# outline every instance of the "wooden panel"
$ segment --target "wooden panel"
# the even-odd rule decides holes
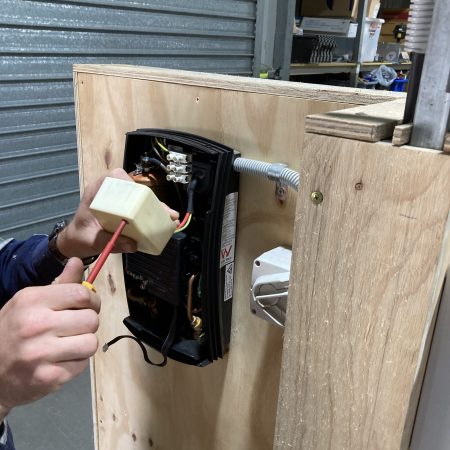
[[[341,102],[347,104],[363,105],[390,101],[404,98],[406,94],[392,91],[365,90],[332,86],[297,83],[275,80],[262,80],[253,78],[230,76],[207,73],[200,74],[196,72],[124,65],[74,65],[74,71],[79,72],[129,78],[178,84],[249,92],[271,94],[279,96],[284,96],[330,102]]]
[[[444,273],[449,264],[450,158],[443,153],[409,147],[395,147],[381,143],[375,144],[308,134],[300,161],[304,182],[298,196],[290,292],[285,333],[276,436],[276,449],[300,449],[393,450],[408,448],[414,418]],[[316,190],[322,192],[324,200],[320,205],[313,204],[309,195]]]
[[[306,118],[306,131],[308,132],[373,142],[392,137],[395,127],[402,122],[403,118],[405,103],[404,98],[397,100],[378,104],[361,106],[341,111],[335,111],[323,114],[315,114]]]
[[[291,245],[296,195],[290,194],[286,204],[280,205],[275,201],[273,183],[246,175],[241,177],[239,200],[235,290],[230,353],[222,360],[202,369],[182,365],[172,361],[164,369],[146,366],[138,347],[133,343],[122,341],[105,353],[99,353],[95,356],[93,375],[95,391],[98,448],[102,450],[128,449],[201,450],[263,450],[272,448],[275,424],[282,345],[282,331],[250,315],[248,304],[252,261],[261,253],[275,246]],[[141,127],[171,128],[191,132],[219,141],[240,151],[245,157],[287,162],[293,169],[299,169],[299,158],[303,145],[305,115],[349,106],[344,104],[304,99],[300,88],[296,95],[276,95],[272,83],[270,92],[252,92],[265,84],[258,80],[249,80],[237,87],[242,79],[187,73],[184,85],[182,72],[140,69],[88,66],[77,66],[75,76],[80,174],[82,186],[114,167],[122,165],[125,132]],[[127,331],[121,322],[127,313],[120,257],[110,257],[95,286],[103,299],[99,337],[101,343]],[[354,101],[354,92],[349,90],[349,100]],[[307,95],[312,95],[308,86]]]

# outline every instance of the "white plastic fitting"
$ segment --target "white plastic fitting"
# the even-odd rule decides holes
[[[287,303],[291,258],[292,254],[291,250],[283,247],[277,247],[259,256],[253,263],[250,308],[255,315],[270,322],[280,327],[284,327]]]
[[[160,254],[175,231],[176,225],[153,191],[146,186],[130,181],[114,178],[106,177],[90,206],[92,212],[104,229],[113,233],[123,218],[128,222],[121,234],[136,240],[139,251],[155,255]]]

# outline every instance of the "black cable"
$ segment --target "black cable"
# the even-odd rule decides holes
[[[127,338],[131,339],[138,343],[142,351],[145,362],[146,362],[151,365],[162,367],[162,366],[166,365],[167,361],[167,357],[165,357],[163,361],[160,363],[155,363],[150,360],[146,349],[144,345],[141,340],[132,335],[121,335],[116,337],[104,345],[102,349],[104,353],[105,352],[109,349],[109,347],[117,342],[122,339]]]
[[[132,335],[121,335],[114,338],[110,341],[105,344],[102,349],[105,353],[109,348],[109,347],[117,342],[122,339],[126,338],[131,339],[138,343],[142,351],[145,362],[151,365],[159,367],[164,367],[167,363],[167,355],[169,350],[173,343],[175,336],[178,309],[175,305],[168,333],[164,341],[160,352],[163,357],[163,361],[159,363],[155,363],[149,359],[148,353],[144,345],[140,339]]]
[[[168,173],[168,170],[166,166],[160,161],[158,159],[147,156],[145,156],[149,154],[145,153],[141,158],[141,161],[142,171],[144,174],[149,172],[150,169],[149,164],[153,164],[161,168],[164,172]]]
[[[188,199],[186,212],[189,213],[193,214],[194,210],[194,195],[195,191],[198,181],[197,179],[193,179],[188,185],[187,190]]]

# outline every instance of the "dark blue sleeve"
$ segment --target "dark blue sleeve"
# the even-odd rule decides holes
[[[15,450],[14,442],[12,433],[8,423],[5,421],[3,421],[0,426],[0,450]]]
[[[62,272],[63,267],[50,252],[48,248],[48,237],[45,235],[35,235],[24,241],[12,240],[0,250],[0,308],[8,300],[19,290],[28,286],[43,285],[48,285]]]

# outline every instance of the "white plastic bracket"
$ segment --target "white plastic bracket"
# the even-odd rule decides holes
[[[257,316],[264,319],[277,326],[284,327],[287,303],[291,258],[291,250],[283,247],[278,247],[263,254],[256,258],[253,264],[250,306],[251,311]]]

